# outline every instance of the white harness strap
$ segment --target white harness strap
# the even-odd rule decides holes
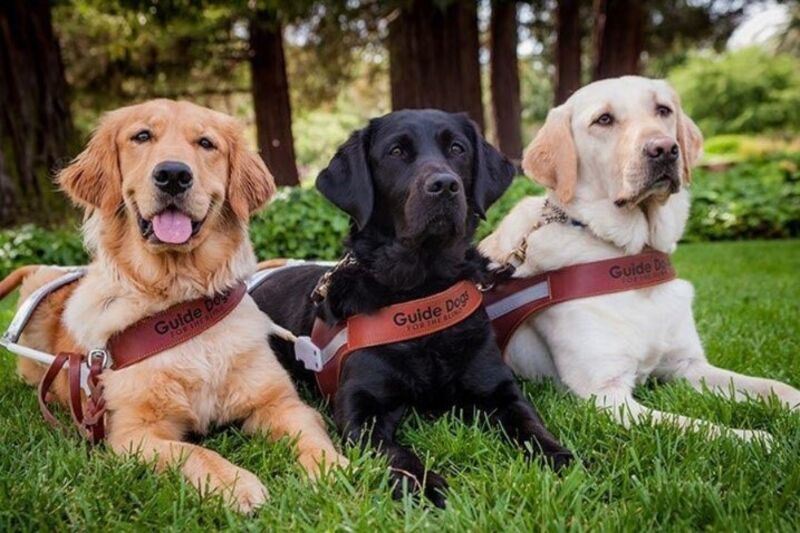
[[[499,317],[503,316],[535,301],[546,299],[550,297],[550,287],[548,281],[544,281],[508,296],[487,306],[486,311],[490,320],[494,320]]]

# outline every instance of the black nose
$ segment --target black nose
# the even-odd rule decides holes
[[[172,196],[176,196],[188,190],[192,186],[193,178],[191,169],[184,163],[172,161],[166,161],[158,164],[153,171],[153,180],[156,186],[162,191]]]
[[[644,151],[648,158],[655,161],[664,161],[671,162],[677,160],[679,153],[679,148],[677,143],[670,137],[660,137],[647,141],[645,144]]]
[[[457,195],[461,188],[460,182],[457,177],[451,174],[442,173],[440,174],[435,174],[426,179],[424,186],[425,192],[432,196],[440,196],[451,197]]]

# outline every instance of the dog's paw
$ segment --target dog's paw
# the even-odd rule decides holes
[[[430,470],[420,473],[414,473],[400,468],[390,467],[390,471],[393,485],[392,490],[392,497],[396,500],[401,499],[406,492],[417,496],[421,491],[437,508],[444,509],[446,506],[446,492],[449,486],[444,477]]]
[[[564,449],[556,452],[547,454],[543,456],[546,464],[553,469],[553,471],[557,473],[568,466],[576,460],[575,456],[571,451]]]
[[[268,492],[266,488],[257,476],[250,472],[237,467],[235,477],[223,491],[226,502],[242,514],[252,514],[268,500]]]

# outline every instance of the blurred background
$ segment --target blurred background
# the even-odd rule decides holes
[[[515,160],[551,108],[581,85],[601,78],[633,73],[670,79],[707,138],[705,169],[696,181],[695,208],[687,239],[710,239],[796,236],[800,230],[800,188],[797,168],[800,158],[800,8],[797,1],[682,0],[480,0],[240,0],[236,1],[144,0],[2,0],[0,8],[0,227],[12,227],[0,236],[0,259],[13,253],[42,226],[74,233],[76,216],[52,183],[53,173],[78,153],[103,111],[155,97],[187,99],[240,117],[280,185],[310,184],[346,136],[373,116],[405,107],[431,107],[468,112],[495,145]],[[316,216],[332,218],[320,231],[330,243],[320,245],[320,236],[298,235],[297,242],[272,251],[303,256],[333,255],[348,223],[302,187],[296,192],[285,190],[280,198],[308,207],[280,215],[306,222]],[[507,195],[509,203],[537,189],[526,180]],[[305,237],[315,248],[304,249],[300,243]],[[276,237],[272,233],[264,237],[264,247]]]

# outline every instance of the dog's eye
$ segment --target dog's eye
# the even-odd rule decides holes
[[[663,117],[667,117],[671,115],[672,114],[672,110],[668,107],[664,105],[657,105],[656,110],[658,116]]]
[[[389,154],[394,157],[403,157],[405,153],[403,149],[399,146],[394,146],[390,149]]]
[[[593,123],[603,126],[611,126],[614,122],[614,117],[609,113],[604,113],[597,118]]]
[[[216,148],[216,147],[212,141],[206,137],[201,137],[198,141],[199,146],[206,150],[212,150]]]
[[[459,143],[455,142],[450,146],[450,153],[454,155],[459,155],[464,154],[465,150],[464,146]]]
[[[150,141],[152,138],[152,133],[148,130],[141,130],[131,137],[131,140],[137,143],[141,144]]]

